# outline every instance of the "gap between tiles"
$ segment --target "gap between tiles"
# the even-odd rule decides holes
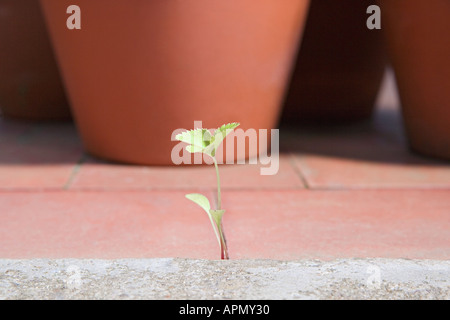
[[[75,178],[79,171],[80,171],[81,167],[86,160],[87,156],[86,154],[83,154],[75,165],[66,183],[63,187],[63,190],[69,190]]]
[[[291,153],[290,152],[288,156],[289,158],[289,163],[292,168],[297,175],[300,180],[302,181],[304,188],[309,190],[313,190],[310,186],[308,182],[307,177],[304,175],[300,166],[295,165],[295,159],[293,154]]]

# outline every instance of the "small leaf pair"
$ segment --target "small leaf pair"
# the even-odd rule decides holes
[[[176,139],[189,144],[185,149],[191,153],[195,153],[198,152],[206,154],[215,159],[217,149],[228,134],[234,129],[239,126],[239,123],[230,123],[225,125],[224,125],[215,130],[213,135],[209,130],[200,128],[198,129],[186,131],[176,136]]]

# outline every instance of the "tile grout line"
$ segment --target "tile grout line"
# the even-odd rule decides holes
[[[303,174],[300,168],[294,162],[294,157],[291,152],[288,155],[289,159],[289,163],[293,169],[294,171],[300,179],[303,184],[304,188],[308,190],[312,190],[312,189],[308,182],[306,178]]]
[[[86,159],[86,154],[83,153],[79,160],[78,161],[75,165],[67,181],[62,188],[64,190],[69,190],[76,176],[77,175]]]

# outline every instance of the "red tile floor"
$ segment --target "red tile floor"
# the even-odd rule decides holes
[[[226,210],[224,223],[231,259],[257,258],[286,260],[306,258],[328,260],[336,258],[369,257],[435,259],[450,259],[450,163],[415,155],[407,149],[392,80],[388,78],[377,104],[377,111],[371,122],[349,126],[324,129],[280,129],[281,153],[279,174],[272,176],[260,176],[258,165],[225,165],[221,167],[223,206]],[[128,258],[177,257],[215,259],[219,258],[218,246],[208,218],[202,210],[184,198],[184,193],[200,191],[214,197],[215,175],[212,167],[150,167],[112,164],[86,155],[73,123],[34,124],[0,120],[0,258]]]

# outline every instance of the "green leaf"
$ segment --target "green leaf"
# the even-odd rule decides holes
[[[210,210],[210,213],[214,220],[216,224],[218,231],[218,237],[219,243],[221,250],[221,256],[223,260],[225,258],[228,259],[228,256],[226,247],[226,243],[224,235],[222,228],[222,219],[223,215],[225,212],[225,210]]]
[[[187,147],[186,145],[186,150],[190,153],[195,153],[200,152],[202,153],[204,149],[200,147],[192,145],[188,145]]]
[[[192,201],[198,205],[202,208],[209,214],[210,214],[210,203],[208,199],[204,195],[200,194],[188,194],[187,193],[186,198]]]
[[[211,144],[206,148],[207,152],[212,156],[215,156],[216,151],[227,135],[231,133],[234,129],[238,127],[240,124],[236,122],[235,122],[223,125],[217,129],[215,130],[214,135],[211,140]]]
[[[239,126],[241,124],[237,122],[232,122],[234,123],[231,123],[223,125],[216,130],[218,130],[224,132],[228,131],[229,130],[233,130]]]
[[[211,133],[206,129],[194,129],[196,130],[191,130],[178,134],[175,138],[180,141],[187,143],[195,147],[195,150],[202,150],[208,146],[211,142]],[[198,152],[199,151],[194,151],[194,152]]]
[[[216,227],[217,223],[216,218],[212,216],[210,207],[210,203],[208,199],[208,198],[201,194],[193,193],[195,194],[186,194],[185,197],[198,205],[207,213],[209,218],[215,234],[218,241],[219,245],[221,245],[221,237],[219,233],[219,231]]]
[[[223,215],[225,212],[225,210],[210,210],[210,213],[214,220],[219,230],[220,228],[221,230],[221,223]]]
[[[189,144],[186,148],[188,152],[193,153],[199,152],[204,153],[214,158],[217,149],[228,134],[233,130],[241,124],[234,122],[227,124],[223,125],[216,130],[212,136],[210,131],[206,129],[198,129],[186,131],[177,135],[175,138],[178,140]]]

